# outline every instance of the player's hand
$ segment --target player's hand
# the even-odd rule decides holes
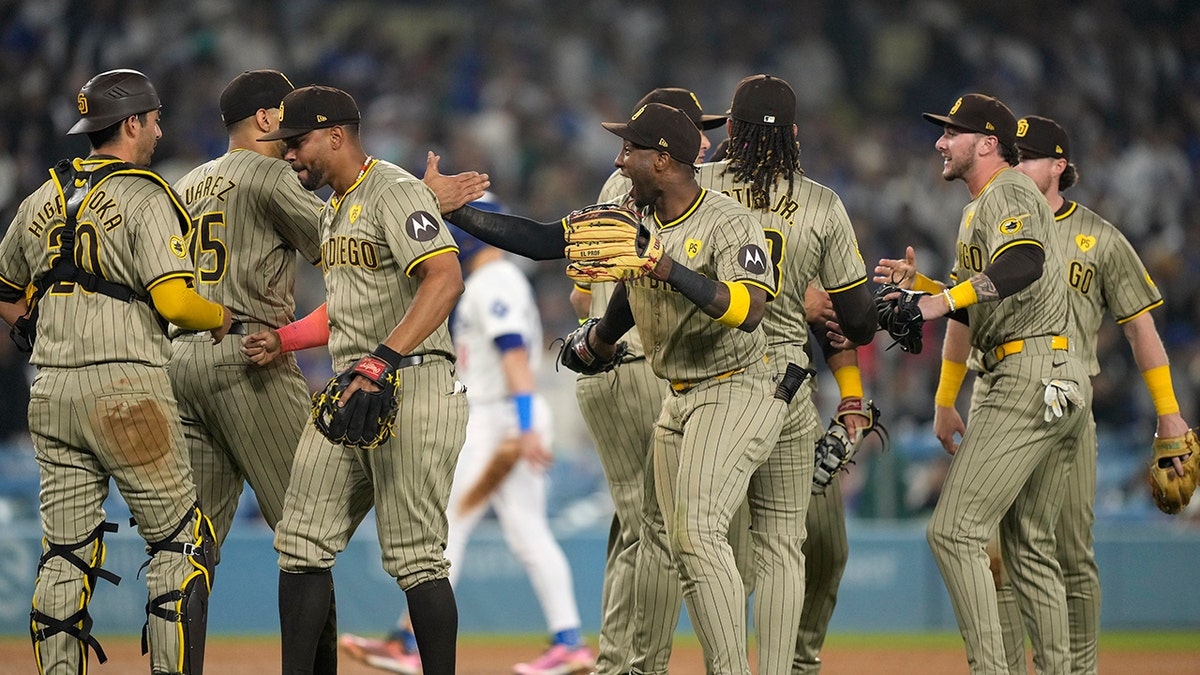
[[[1156,437],[1167,438],[1177,437],[1185,435],[1190,428],[1179,413],[1175,413],[1158,417],[1156,432]],[[1179,477],[1183,477],[1186,471],[1183,466],[1181,458],[1177,456],[1172,458],[1176,473]]]
[[[959,445],[955,435],[960,439],[965,433],[965,426],[960,415],[955,407],[935,406],[935,412],[933,425],[935,435],[947,453],[951,455],[955,454]]]
[[[518,439],[523,459],[539,470],[545,471],[549,469],[553,461],[553,455],[545,446],[540,435],[535,431],[531,430],[521,433]]]
[[[860,414],[845,414],[840,417],[840,421],[849,433],[851,441],[857,441],[860,437],[860,432],[863,428],[868,426],[871,420],[867,416]],[[863,406],[861,397],[846,397],[842,399],[842,404],[857,401],[857,404],[853,406],[856,410],[862,410]],[[839,404],[839,410],[843,409]]]
[[[268,329],[246,336],[242,340],[241,351],[248,361],[257,366],[264,366],[270,363],[282,353],[280,338],[274,329]]]
[[[355,392],[362,390],[373,392],[379,391],[381,387],[369,379],[361,375],[356,374],[341,396],[337,403],[338,407],[345,407],[347,402]]]
[[[223,318],[221,326],[211,331],[212,341],[213,344],[220,344],[231,328],[233,321],[232,313],[228,307],[223,307]]]
[[[840,324],[834,320],[829,320],[824,323],[827,330],[826,337],[834,348],[840,350],[856,349],[859,345],[849,340],[841,331]]]
[[[911,289],[917,275],[917,269],[915,259],[915,252],[912,246],[907,246],[904,260],[886,259],[880,259],[875,269],[875,275],[872,280],[877,284],[894,283],[904,289]]]
[[[489,176],[475,171],[464,172],[448,176],[442,175],[437,167],[441,157],[429,151],[427,155],[427,164],[423,182],[433,190],[439,202],[441,214],[445,215],[472,201],[482,198],[486,189],[490,186]]]
[[[818,324],[822,322],[833,321],[837,318],[829,295],[825,290],[810,283],[805,290],[804,305],[807,323]]]

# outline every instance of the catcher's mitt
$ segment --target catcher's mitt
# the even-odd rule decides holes
[[[381,344],[376,350],[329,380],[324,388],[312,396],[312,418],[317,429],[332,442],[369,450],[395,435],[394,426],[398,409],[400,378],[396,365],[402,356]],[[379,386],[379,391],[355,390],[348,398],[344,397],[347,389],[358,375]]]
[[[1155,505],[1163,512],[1169,514],[1177,514],[1187,506],[1197,485],[1197,480],[1200,475],[1200,442],[1197,438],[1196,430],[1192,429],[1182,436],[1165,438],[1156,437],[1153,446],[1153,458],[1149,465],[1149,481]],[[1184,475],[1180,476],[1176,473],[1172,459],[1178,457],[1184,467]]]
[[[835,475],[849,464],[854,463],[853,459],[864,439],[871,433],[878,435],[886,452],[888,445],[888,436],[886,428],[879,423],[879,411],[872,401],[859,398],[847,398],[841,403],[825,434],[817,441],[816,450],[815,469],[811,491],[813,495],[822,494],[832,481]],[[856,438],[852,438],[844,420],[848,415],[858,415],[867,418],[867,424],[859,429]]]
[[[893,283],[883,283],[874,292],[874,301],[878,315],[879,324],[895,341],[888,349],[897,345],[905,352],[920,354],[922,347],[922,331],[924,320],[918,305],[919,298],[927,293],[906,290]],[[886,296],[899,292],[899,297],[887,300]]]
[[[568,369],[584,375],[594,375],[612,370],[620,361],[627,351],[625,342],[618,343],[612,357],[606,360],[599,357],[587,343],[587,337],[593,326],[599,322],[598,318],[593,317],[588,319],[565,338],[560,338],[563,343],[560,349],[559,362]]]
[[[662,257],[663,247],[661,240],[644,225],[639,214],[625,207],[614,204],[597,204],[571,213],[564,220],[565,255],[571,262],[567,268],[567,276],[576,281],[591,282],[616,281],[639,278],[650,273]]]

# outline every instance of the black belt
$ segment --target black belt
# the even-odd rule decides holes
[[[245,336],[251,334],[251,328],[246,324],[238,320],[231,322],[231,326],[227,334]],[[183,330],[175,337],[179,337],[211,332],[211,330]]]
[[[397,364],[397,369],[400,369],[412,366],[418,365],[424,362],[425,358],[424,354],[418,354],[402,357]]]

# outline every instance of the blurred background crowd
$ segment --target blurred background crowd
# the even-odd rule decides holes
[[[485,170],[508,209],[546,222],[594,201],[621,143],[598,122],[627,119],[636,100],[657,85],[691,88],[709,113],[725,113],[736,82],[763,71],[788,80],[797,93],[802,162],[808,176],[836,190],[847,206],[868,265],[915,246],[919,265],[930,276],[945,277],[966,189],[943,181],[934,143],[940,132],[919,117],[923,110],[943,114],[959,95],[973,90],[998,96],[1017,113],[1051,116],[1067,127],[1081,181],[1066,193],[1118,225],[1138,250],[1167,301],[1153,313],[1164,338],[1185,420],[1200,423],[1200,287],[1200,196],[1195,189],[1200,149],[1200,5],[1182,0],[1014,0],[768,0],[668,2],[621,0],[459,0],[383,2],[193,0],[185,4],[141,0],[0,0],[0,231],[10,222],[21,199],[47,178],[46,168],[59,158],[87,153],[86,140],[63,135],[77,115],[74,95],[89,77],[108,68],[131,67],[147,73],[163,98],[163,133],[152,166],[171,180],[227,148],[216,99],[227,81],[243,69],[279,68],[298,86],[317,82],[343,88],[360,102],[367,151],[421,174],[429,148],[443,155],[442,171]],[[949,460],[930,431],[942,327],[932,326],[922,355],[901,354],[884,336],[860,351],[867,394],[878,403],[894,440],[889,453],[868,452],[846,479],[851,514],[863,519],[919,518],[931,509]],[[1095,413],[1100,435],[1098,524],[1162,520],[1149,499],[1143,470],[1154,428],[1153,409],[1120,329],[1109,319],[1101,330]],[[573,375],[548,367],[540,379],[559,407],[554,509],[563,524],[606,521],[604,482],[573,400]],[[35,514],[37,479],[24,419],[31,368],[6,339],[0,349],[0,520]],[[575,326],[561,263],[529,264],[549,340]],[[308,270],[298,292],[302,314],[324,298],[320,274]],[[314,385],[328,376],[328,358],[315,349],[302,362]],[[831,414],[837,387],[823,374],[821,411]],[[1200,511],[1194,508],[1171,524],[1200,526]],[[708,131],[715,146],[725,132]]]

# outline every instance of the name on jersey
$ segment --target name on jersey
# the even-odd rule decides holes
[[[109,196],[104,190],[97,190],[91,194],[87,203],[81,211],[90,211],[89,221],[97,225],[105,231],[111,231],[122,224],[124,217],[116,201]],[[44,232],[46,227],[54,221],[62,222],[64,211],[60,198],[56,197],[43,203],[41,207],[34,213],[33,218],[27,229],[33,235],[40,238]]]
[[[794,225],[794,217],[800,205],[787,194],[780,194],[775,203],[771,206],[770,211],[780,216],[790,225]],[[722,193],[734,199],[748,208],[754,209],[752,193],[749,188],[733,188],[729,190],[723,190]]]
[[[199,199],[208,196],[213,196],[219,201],[225,201],[225,194],[237,187],[235,182],[230,181],[223,175],[210,175],[203,180],[187,188],[184,195],[185,204],[189,206]]]
[[[375,244],[369,241],[342,235],[338,235],[327,240],[322,244],[323,263],[326,269],[338,266],[362,267],[368,269],[377,269],[379,262],[378,252]]]

